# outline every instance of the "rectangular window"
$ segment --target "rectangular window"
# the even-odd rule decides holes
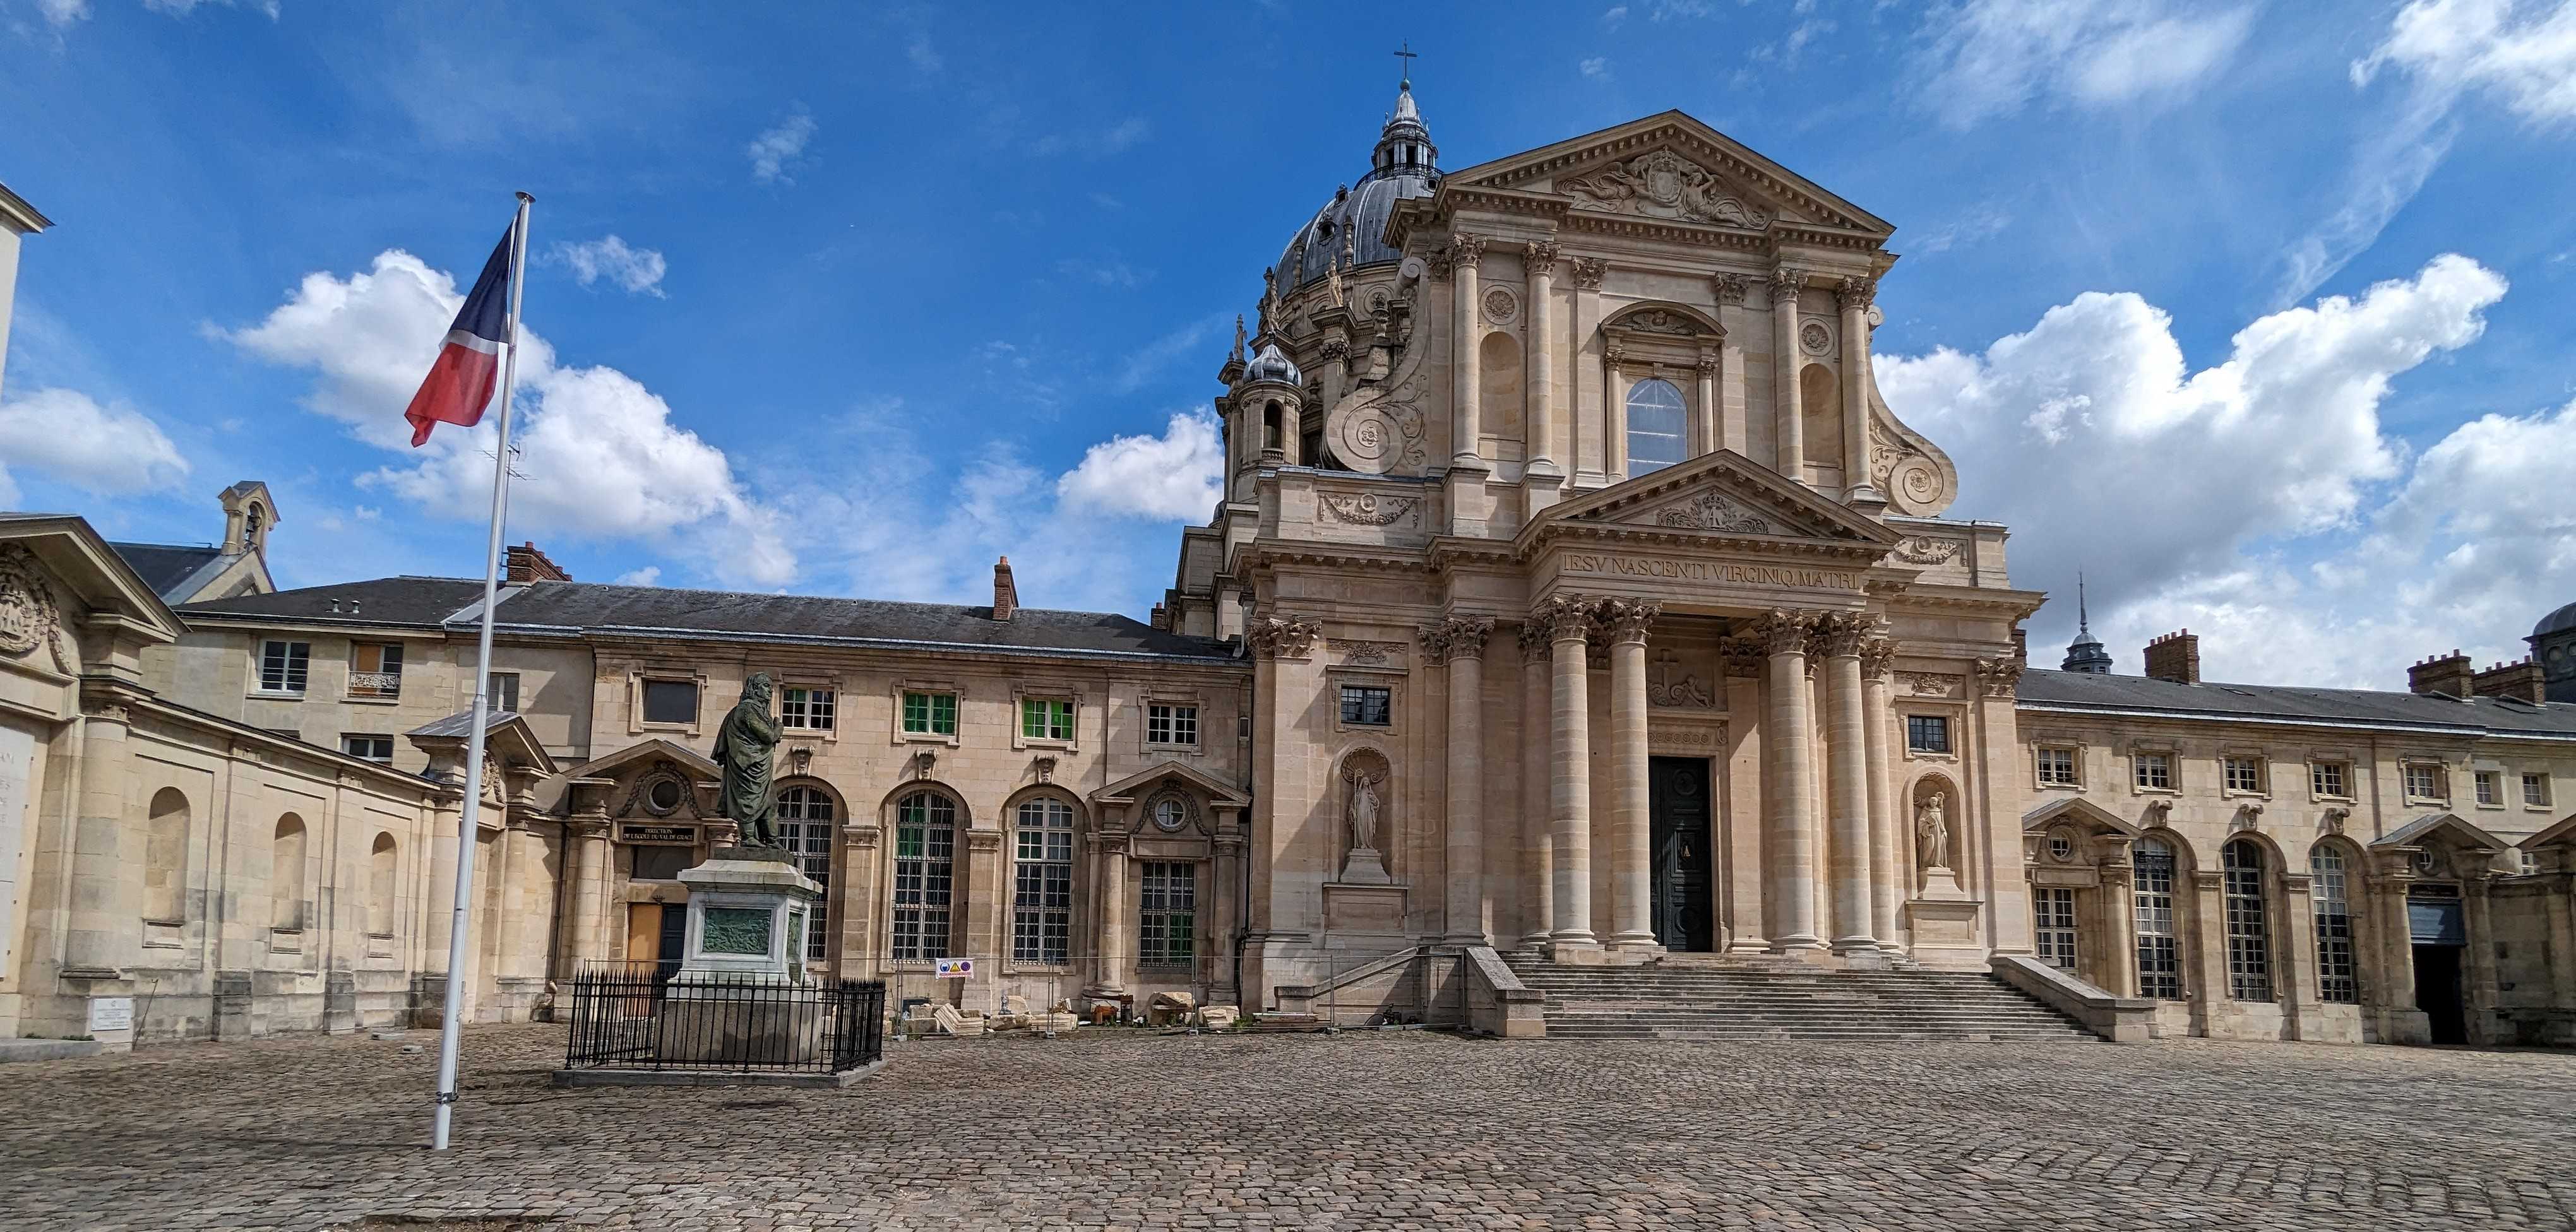
[[[1391,689],[1384,687],[1344,685],[1340,690],[1341,723],[1352,725],[1385,726],[1391,724]]]
[[[301,694],[306,691],[309,665],[310,643],[295,641],[271,640],[263,642],[259,670],[259,689],[264,692]]]
[[[2231,997],[2243,1001],[2270,1001],[2275,998],[2269,976],[2269,943],[2263,868],[2259,849],[2246,839],[2229,843],[2222,851],[2224,921]]]
[[[653,724],[693,725],[698,718],[698,689],[695,681],[673,680],[646,680],[643,684],[643,722]]]
[[[2441,769],[2436,764],[2407,764],[2403,771],[2406,794],[2410,799],[2447,800],[2447,791]]]
[[[394,746],[393,737],[384,735],[345,734],[342,739],[342,749],[346,754],[382,764],[391,764]]]
[[[1022,732],[1024,739],[1067,741],[1074,739],[1074,706],[1069,700],[1029,698],[1022,701]]]
[[[2224,759],[2225,782],[2227,790],[2237,792],[2258,793],[2264,790],[2263,762],[2259,759],[2248,757],[2229,757]]]
[[[2483,806],[2498,806],[2501,802],[2500,772],[2480,771],[2473,773],[2476,804]]]
[[[487,678],[487,706],[493,713],[519,713],[519,674],[514,672],[491,672]]]
[[[2349,907],[2347,868],[2342,855],[2331,847],[2319,846],[2312,855],[2312,898],[2318,959],[2320,1000],[2331,1003],[2358,1004],[2358,984]]]
[[[1149,862],[1142,864],[1138,964],[1145,967],[1188,967],[1195,959],[1195,865],[1187,863]]]
[[[1072,808],[1060,799],[1043,798],[1026,801],[1018,807],[1015,852],[1012,939],[1014,962],[1063,966],[1069,961],[1070,907],[1073,854]]]
[[[2312,791],[2317,797],[2343,799],[2349,797],[2348,767],[2346,763],[2320,761],[2311,764]]]
[[[2140,753],[2133,755],[2135,784],[2140,789],[2169,790],[2173,787],[2171,756],[2163,753]]]
[[[2521,790],[2523,801],[2527,806],[2544,807],[2550,803],[2549,780],[2545,774],[2528,774],[2521,775]]]
[[[902,694],[902,730],[908,734],[955,735],[957,730],[957,696],[952,693],[908,692]]]
[[[810,961],[828,960],[829,954],[832,897],[830,890],[832,854],[836,833],[836,806],[832,797],[815,787],[798,784],[777,792],[776,809],[780,846],[796,858],[800,870],[826,892],[811,904],[806,936],[806,958]]]
[[[1195,746],[1198,741],[1198,709],[1195,705],[1149,704],[1147,708],[1147,743],[1154,745],[1179,746]]]
[[[1947,716],[1927,715],[1908,715],[1906,721],[1908,751],[1919,753],[1948,754],[1952,752],[1949,722]]]
[[[2038,780],[2042,786],[2078,786],[2075,750],[2068,748],[2056,748],[2042,747],[2037,752]]]
[[[2075,968],[2077,939],[2074,891],[2070,888],[2039,888],[2034,890],[2034,899],[2037,955],[2041,960],[2069,972]]]
[[[890,958],[896,961],[923,961],[948,956],[955,831],[955,806],[946,796],[918,791],[898,803]]]
[[[2140,840],[2133,859],[2133,881],[2140,997],[2174,1000],[2182,998],[2178,944],[2175,928],[2174,887],[2177,866],[2171,849],[2158,840]]]
[[[790,687],[782,690],[780,704],[780,723],[783,728],[817,731],[833,730],[836,710],[836,694],[834,690]]]
[[[399,696],[403,663],[403,646],[391,643],[358,643],[353,645],[348,691],[350,697],[394,698]]]

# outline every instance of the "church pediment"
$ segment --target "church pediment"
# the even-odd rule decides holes
[[[1524,535],[1544,529],[1615,528],[1718,537],[1827,541],[1854,548],[1883,550],[1899,539],[1893,530],[1781,478],[1738,454],[1722,450],[1555,505],[1532,522]]]
[[[1766,233],[1782,223],[1859,232],[1882,239],[1894,230],[1889,224],[1682,112],[1672,111],[1453,173],[1443,182],[1448,187],[1513,191],[1562,197],[1573,214],[1619,215]]]

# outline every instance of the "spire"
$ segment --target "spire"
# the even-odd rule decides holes
[[[2101,642],[2090,633],[2084,576],[2079,571],[2079,630],[2077,638],[2071,643],[2061,666],[2061,670],[2094,674],[2109,674],[2113,661]]]
[[[1373,166],[1380,171],[1401,167],[1429,169],[1436,165],[1436,152],[1411,91],[1409,63],[1418,53],[1410,53],[1409,47],[1394,54],[1406,62],[1406,70],[1399,82],[1399,92],[1393,109],[1384,125],[1373,155]]]

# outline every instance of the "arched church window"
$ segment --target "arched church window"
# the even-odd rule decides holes
[[[807,936],[807,959],[820,960],[828,957],[831,855],[837,822],[835,801],[829,794],[816,786],[797,784],[780,789],[776,811],[781,843],[796,859],[799,870],[828,890],[812,906]]]
[[[1014,872],[1013,955],[1014,962],[1061,965],[1069,959],[1070,906],[1073,854],[1073,813],[1069,802],[1052,796],[1026,800],[1017,807]]]
[[[1679,463],[1685,458],[1686,405],[1680,389],[1669,381],[1650,379],[1633,384],[1626,399],[1628,464],[1627,474],[1632,478]]]
[[[956,819],[955,804],[944,795],[925,791],[904,796],[897,806],[891,958],[896,961],[923,961],[947,955],[950,936],[950,911]]]
[[[2176,860],[2172,848],[2161,839],[2149,838],[2137,842],[2132,863],[2140,997],[2180,1000],[2182,994],[2174,902]]]
[[[2274,1000],[2269,973],[2269,943],[2264,894],[2264,867],[2261,847],[2248,839],[2230,841],[2222,850],[2225,925],[2231,997],[2249,1002]]]

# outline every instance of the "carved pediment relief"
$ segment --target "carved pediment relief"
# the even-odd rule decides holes
[[[1575,209],[1687,221],[1756,231],[1767,230],[1777,214],[1755,203],[1713,171],[1667,147],[1604,165],[1585,173],[1557,178],[1554,188],[1560,194],[1571,198]]]

